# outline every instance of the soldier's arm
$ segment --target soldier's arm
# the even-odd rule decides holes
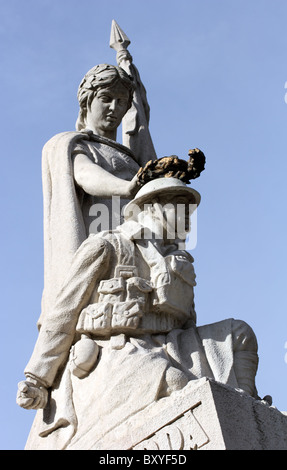
[[[56,298],[56,302],[42,324],[36,344],[30,360],[25,369],[26,381],[20,383],[18,388],[17,403],[24,408],[41,408],[45,399],[45,394],[43,390],[52,386],[59,369],[67,360],[72,343],[74,339],[76,326],[80,312],[88,303],[95,286],[108,269],[112,247],[108,241],[92,235],[82,244],[75,254],[72,264],[60,291]]]

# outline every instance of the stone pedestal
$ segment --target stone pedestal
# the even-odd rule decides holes
[[[265,404],[229,387],[208,379],[201,379],[189,383],[184,389],[154,403],[139,412],[108,432],[95,442],[93,438],[93,428],[84,437],[74,442],[68,449],[126,450],[231,450],[287,450],[287,415]]]

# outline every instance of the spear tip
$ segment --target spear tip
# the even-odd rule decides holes
[[[130,40],[120,27],[115,20],[112,20],[111,32],[110,39],[110,47],[114,49],[118,52],[119,50],[126,49],[130,43]]]

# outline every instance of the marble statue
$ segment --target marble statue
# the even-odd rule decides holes
[[[75,132],[65,132],[54,137],[43,147],[44,234],[44,288],[38,338],[25,372],[26,379],[18,384],[17,402],[22,408],[38,410],[27,444],[27,449],[72,449],[89,434],[88,448],[97,448],[97,442],[113,429],[150,405],[184,389],[193,381],[208,378],[257,398],[255,379],[258,362],[256,338],[251,328],[241,320],[229,319],[209,325],[197,326],[194,299],[195,276],[192,256],[184,248],[184,242],[190,229],[190,215],[200,203],[200,194],[187,184],[204,170],[205,156],[198,148],[189,152],[190,159],[187,163],[174,156],[157,159],[148,129],[149,111],[145,90],[127,48],[129,41],[117,24],[113,21],[110,45],[117,51],[118,66],[102,64],[92,68],[81,82],[78,93],[80,109]],[[107,209],[108,216],[106,226],[92,230],[91,217],[95,206]],[[117,129],[122,122],[123,144],[116,143]],[[120,199],[116,209],[113,204],[115,196]]]
[[[145,184],[125,209],[125,221],[114,230],[91,234],[81,245],[75,254],[71,266],[53,307],[43,322],[32,356],[25,370],[26,380],[19,384],[18,403],[25,408],[39,409],[27,448],[73,448],[73,443],[87,432],[92,420],[99,423],[93,437],[96,441],[103,433],[153,402],[183,388],[192,380],[208,377],[256,396],[255,377],[257,366],[257,343],[251,328],[244,322],[232,319],[209,325],[197,327],[194,300],[195,277],[192,257],[188,252],[178,249],[178,207],[193,207],[199,204],[200,195],[177,178],[159,178]],[[189,217],[181,216],[187,222]]]

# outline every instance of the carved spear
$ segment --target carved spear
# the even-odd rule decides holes
[[[125,70],[128,74],[132,76],[136,87],[134,93],[132,106],[128,111],[124,117],[122,123],[123,141],[123,145],[127,146],[134,154],[140,166],[144,166],[149,160],[154,160],[157,158],[149,130],[149,107],[146,95],[146,91],[144,86],[141,81],[139,73],[133,62],[132,57],[127,48],[131,42],[127,36],[114,19],[112,23],[110,39],[110,47],[114,49],[117,53],[117,61],[118,65]]]
[[[110,39],[110,47],[117,51],[117,52],[121,50],[126,50],[129,45],[131,42],[124,32],[123,31],[119,26],[115,20],[112,20],[111,32]]]

